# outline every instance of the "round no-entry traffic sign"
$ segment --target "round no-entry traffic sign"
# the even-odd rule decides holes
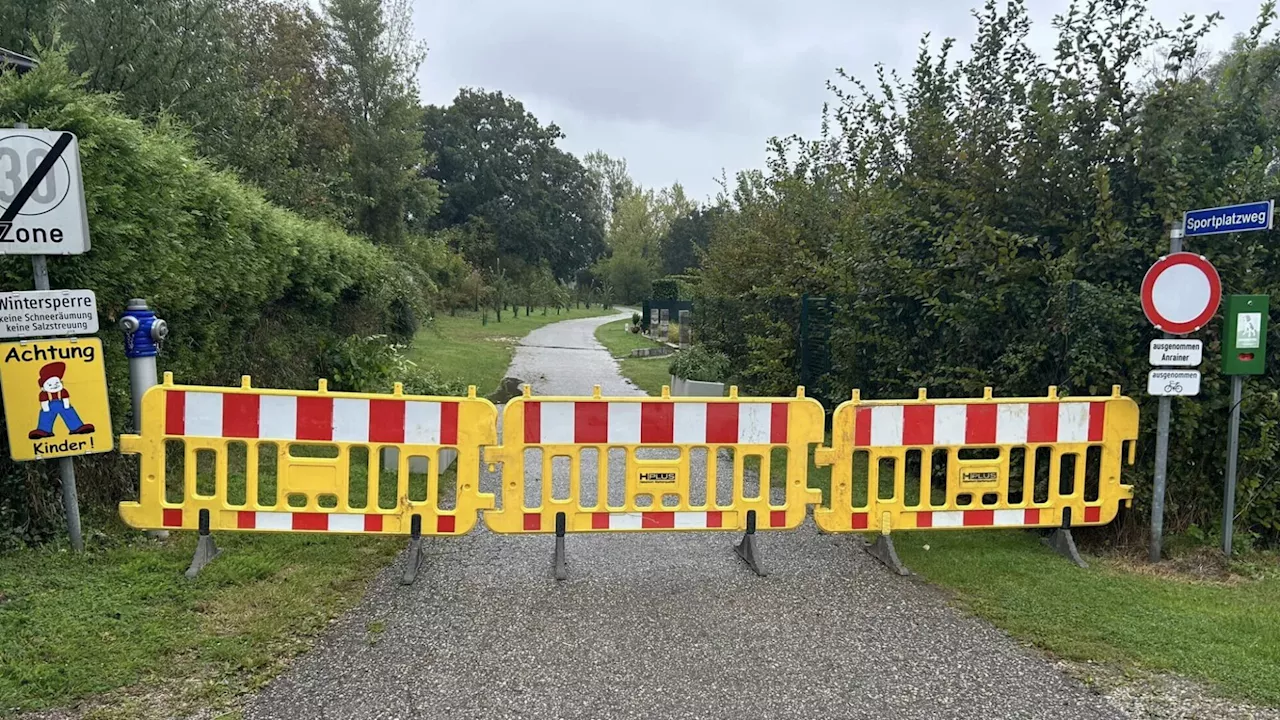
[[[1220,278],[1215,268],[1202,256],[1187,252],[1179,252],[1160,258],[1147,272],[1142,285],[1141,297],[1144,313],[1156,328],[1172,334],[1185,334],[1197,330],[1210,320],[1218,308],[1221,297]]]

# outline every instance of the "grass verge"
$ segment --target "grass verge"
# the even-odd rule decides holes
[[[59,543],[0,555],[0,717],[30,710],[77,706],[77,715],[96,719],[185,717],[206,709],[229,710],[244,695],[278,674],[293,657],[309,648],[330,620],[356,604],[369,581],[404,548],[402,539],[315,535],[217,533],[216,540],[224,552],[192,582],[182,577],[196,544],[194,533],[176,533],[167,541],[150,540],[121,524],[114,515],[85,515],[86,553],[75,554]],[[505,374],[518,338],[547,323],[613,312],[596,308],[513,316],[483,324],[477,314],[440,317],[432,329],[420,333],[409,352],[414,360],[490,392]],[[377,494],[383,505],[395,502],[394,476],[384,473],[375,490],[353,470],[352,502]],[[211,491],[213,466],[197,463],[197,485]],[[232,463],[232,492],[244,493],[240,461]],[[273,476],[263,467],[260,491],[275,495]],[[442,493],[453,485],[452,471],[440,477]],[[424,493],[410,476],[409,497]]]
[[[1090,569],[1080,571],[1038,544],[1032,534],[1019,531],[983,532],[907,532],[894,534],[903,563],[930,581],[954,591],[959,604],[1010,633],[1066,659],[1098,661],[1173,673],[1208,682],[1227,694],[1274,706],[1280,705],[1280,569],[1275,556],[1258,556],[1250,562],[1235,563],[1210,577],[1176,571],[1177,559],[1156,568],[1137,560],[1120,557],[1089,557]]]
[[[88,702],[86,716],[97,718],[181,717],[203,708],[223,709],[235,696],[256,689],[280,671],[292,657],[305,650],[330,620],[359,599],[368,581],[403,548],[400,540],[327,536],[219,534],[223,554],[191,582],[182,576],[195,546],[195,534],[178,532],[170,542],[155,542],[116,524],[93,534],[83,555],[56,545],[0,556],[0,714],[68,705],[100,693],[112,693]]]
[[[632,350],[660,346],[658,343],[640,334],[634,334],[627,332],[626,328],[630,321],[626,319],[602,325],[595,332],[596,339],[618,360],[622,374],[634,384],[652,396],[660,396],[662,387],[670,382],[668,367],[671,360],[670,356],[651,358],[633,358],[629,356]]]

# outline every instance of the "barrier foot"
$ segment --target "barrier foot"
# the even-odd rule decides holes
[[[734,551],[750,568],[755,574],[764,578],[769,573],[760,565],[759,556],[755,540],[756,520],[755,510],[749,510],[747,514],[747,529],[741,541],[734,545]]]
[[[410,585],[414,583],[417,577],[423,561],[422,537],[412,537],[409,542],[407,563],[403,574],[400,581],[400,585]]]
[[[400,581],[400,585],[410,585],[415,582],[423,560],[421,529],[421,515],[413,515],[411,519],[411,535],[408,547],[406,567]]]
[[[1079,553],[1070,530],[1066,528],[1058,528],[1042,538],[1042,543],[1068,559],[1080,568],[1089,568]]]
[[[557,513],[556,518],[556,527],[555,546],[553,560],[553,572],[554,578],[558,581],[563,581],[567,579],[567,567],[565,547],[565,534],[566,518],[564,513]]]
[[[897,554],[891,535],[881,534],[874,543],[865,547],[865,551],[900,576],[908,576],[912,573],[901,561]]]
[[[201,570],[216,558],[222,552],[217,547],[210,532],[209,523],[209,510],[201,510],[199,517],[199,535],[197,545],[190,566],[185,572],[185,577],[189,579],[195,578]]]

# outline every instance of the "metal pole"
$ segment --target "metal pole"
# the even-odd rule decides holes
[[[808,312],[809,296],[807,294],[802,294],[801,301],[800,324],[800,386],[809,387],[809,372],[808,341],[809,321]]]
[[[64,508],[66,509],[68,531],[73,549],[77,552],[82,552],[84,548],[83,543],[80,517],[78,505],[78,496],[73,458],[69,457],[62,457],[58,462]]]
[[[1224,491],[1223,526],[1223,552],[1228,557],[1232,556],[1236,490],[1237,482],[1237,460],[1242,397],[1243,376],[1237,375],[1231,377],[1231,407],[1227,454],[1226,479]]]
[[[51,289],[47,266],[47,258],[43,255],[32,255],[32,265],[34,281],[34,289],[39,290],[47,290]]]
[[[1164,506],[1166,486],[1168,442],[1171,408],[1171,398],[1163,395],[1159,399],[1158,410],[1156,452],[1151,522],[1151,539],[1149,557],[1151,562],[1158,562],[1161,558]]]
[[[83,544],[74,466],[72,457],[59,458],[58,465],[64,508],[66,514],[68,531],[72,547],[77,552],[83,551]],[[32,262],[35,290],[51,290],[47,266],[47,258],[43,255],[32,255]]]
[[[1171,408],[1171,397],[1161,396],[1158,403],[1156,453],[1154,474],[1151,525],[1151,541],[1149,551],[1150,562],[1159,562],[1162,554],[1163,523],[1167,478],[1167,462]],[[1170,233],[1170,254],[1182,251],[1183,227],[1183,220],[1179,217],[1173,223]],[[1163,337],[1167,339],[1174,336],[1164,332]]]
[[[58,459],[58,463],[64,508],[67,518],[67,526],[72,547],[77,552],[83,552],[83,543],[73,458],[68,457]],[[46,255],[32,255],[32,263],[34,286],[35,290],[50,290]],[[26,122],[16,122],[14,126],[18,129],[25,129],[29,127]]]

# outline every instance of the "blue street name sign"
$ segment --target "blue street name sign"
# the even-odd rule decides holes
[[[1184,236],[1197,236],[1236,232],[1267,230],[1272,229],[1274,213],[1274,201],[1264,201],[1232,206],[1187,211],[1184,215]]]

